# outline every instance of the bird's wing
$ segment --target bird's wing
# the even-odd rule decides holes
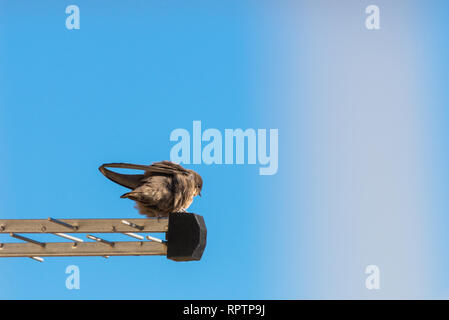
[[[149,166],[136,165],[132,164],[122,163],[110,163],[108,164],[104,164],[99,167],[100,172],[106,177],[112,181],[127,188],[131,189],[135,189],[142,184],[142,180],[144,179],[144,174],[138,174],[132,175],[126,174],[122,174],[108,170],[106,167],[119,168],[134,169],[143,170],[147,170]]]
[[[130,189],[135,189],[143,183],[145,178],[149,176],[162,175],[172,176],[178,174],[187,175],[189,172],[179,164],[176,164],[170,161],[163,161],[159,162],[156,162],[151,165],[141,165],[125,163],[114,163],[104,164],[101,166],[99,168],[103,175],[114,182]],[[146,174],[135,174],[137,175],[122,174],[108,170],[106,167],[113,168],[120,168],[131,169],[144,170]]]

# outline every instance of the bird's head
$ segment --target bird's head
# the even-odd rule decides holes
[[[201,196],[201,192],[203,184],[203,181],[200,175],[194,171],[193,172],[194,179],[195,185],[195,196],[199,195],[200,196]]]

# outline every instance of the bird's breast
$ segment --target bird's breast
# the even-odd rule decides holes
[[[185,209],[189,208],[193,201],[194,197],[194,193],[193,193],[186,199],[183,209],[187,210]]]

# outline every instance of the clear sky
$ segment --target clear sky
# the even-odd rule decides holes
[[[0,299],[244,299],[283,298],[448,298],[449,288],[446,227],[449,223],[447,194],[448,160],[447,67],[449,26],[444,14],[449,8],[445,1],[331,1],[97,1],[0,1],[0,218],[140,218],[131,201],[119,197],[126,190],[103,177],[97,169],[102,163],[121,162],[145,164],[169,159],[172,143],[169,138],[173,129],[184,128],[192,132],[192,121],[201,121],[203,128],[215,128],[223,133],[226,128],[279,129],[279,170],[274,176],[259,176],[259,164],[227,165],[185,165],[200,172],[204,180],[203,197],[196,199],[189,211],[203,215],[208,229],[208,243],[201,262],[176,263],[163,257],[46,258],[44,264],[25,258],[0,259]],[[381,276],[381,290],[365,289],[365,266],[378,265]],[[366,30],[366,7],[372,4],[379,5],[381,30]],[[76,4],[80,10],[80,30],[67,30],[65,8]],[[68,290],[65,285],[68,265],[80,267],[80,290]],[[35,239],[61,241],[56,237],[39,235]],[[3,235],[0,241],[14,241]]]

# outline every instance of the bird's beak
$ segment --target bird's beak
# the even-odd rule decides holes
[[[112,181],[120,185],[130,189],[135,189],[141,184],[141,180],[144,178],[144,174],[138,174],[132,175],[116,173],[105,168],[107,167],[122,168],[131,169],[146,170],[149,166],[120,163],[111,163],[109,164],[104,164],[99,167],[100,172],[106,177]]]
[[[201,194],[201,190],[198,195],[201,197],[202,195]]]

